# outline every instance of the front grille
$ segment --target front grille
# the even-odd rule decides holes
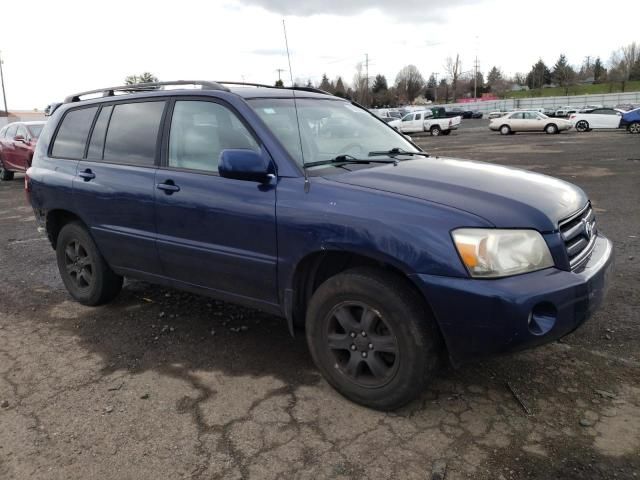
[[[595,215],[589,203],[585,208],[568,218],[560,222],[559,229],[565,245],[571,269],[573,270],[581,266],[587,259],[594,247],[597,234]]]

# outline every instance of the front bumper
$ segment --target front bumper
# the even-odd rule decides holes
[[[551,268],[531,273],[493,280],[445,277],[419,274],[411,276],[430,304],[439,325],[453,363],[458,364],[486,356],[534,347],[559,339],[579,327],[602,303],[613,267],[613,251],[611,242],[604,236],[599,235],[592,253],[586,264],[576,271],[567,271]]]

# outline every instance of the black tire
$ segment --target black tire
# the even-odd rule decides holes
[[[306,335],[309,348],[314,362],[327,381],[341,394],[352,401],[371,408],[382,410],[391,410],[399,408],[417,397],[424,388],[439,363],[440,336],[434,321],[418,296],[404,283],[404,279],[379,269],[369,268],[355,268],[331,277],[318,288],[312,297],[307,310],[306,323]]]
[[[450,130],[443,130],[442,133],[442,135],[446,135],[444,136],[450,135],[452,131]]]
[[[84,226],[78,222],[72,222],[63,226],[57,238],[56,254],[59,271],[64,284],[72,297],[81,304],[91,306],[97,306],[108,302],[115,298],[122,288],[123,278],[115,274],[107,264],[98,249],[95,243]]]
[[[1,159],[0,160],[0,181],[9,181],[13,180],[14,176],[14,172],[5,169],[4,165]]]
[[[552,123],[545,126],[545,132],[548,134],[555,134],[559,133],[559,131],[558,126]]]
[[[585,132],[589,131],[589,126],[588,122],[584,120],[581,120],[576,123],[575,128],[577,132]]]
[[[439,136],[442,132],[441,128],[437,125],[435,125],[430,128],[430,132],[431,136]]]
[[[634,121],[635,122],[630,123],[627,128],[628,132],[632,134],[640,134],[640,122]]]
[[[502,135],[508,135],[512,133],[512,132],[511,128],[507,125],[502,125],[499,130]]]

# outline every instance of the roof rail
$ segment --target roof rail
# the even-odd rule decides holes
[[[160,87],[180,85],[193,85],[200,86],[204,90],[215,90],[230,91],[218,82],[194,80],[178,80],[176,81],[170,81],[143,83],[104,88],[76,93],[65,98],[64,103],[81,102],[81,97],[92,94],[102,93],[102,97],[107,97],[114,96],[116,91],[134,93],[132,92],[149,91],[160,89]]]
[[[272,85],[256,83],[247,82],[227,81],[217,81],[215,82],[224,85],[250,86],[265,88],[304,91],[328,95],[332,95],[331,93],[317,88],[311,87],[300,86],[288,87],[280,87]]]

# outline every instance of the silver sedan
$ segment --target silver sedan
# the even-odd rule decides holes
[[[499,118],[492,119],[489,124],[489,128],[494,131],[500,131],[501,134],[506,135],[518,132],[545,132],[549,134],[559,133],[564,130],[569,130],[572,126],[571,122],[563,119],[555,118],[551,118],[537,111],[516,111]]]

